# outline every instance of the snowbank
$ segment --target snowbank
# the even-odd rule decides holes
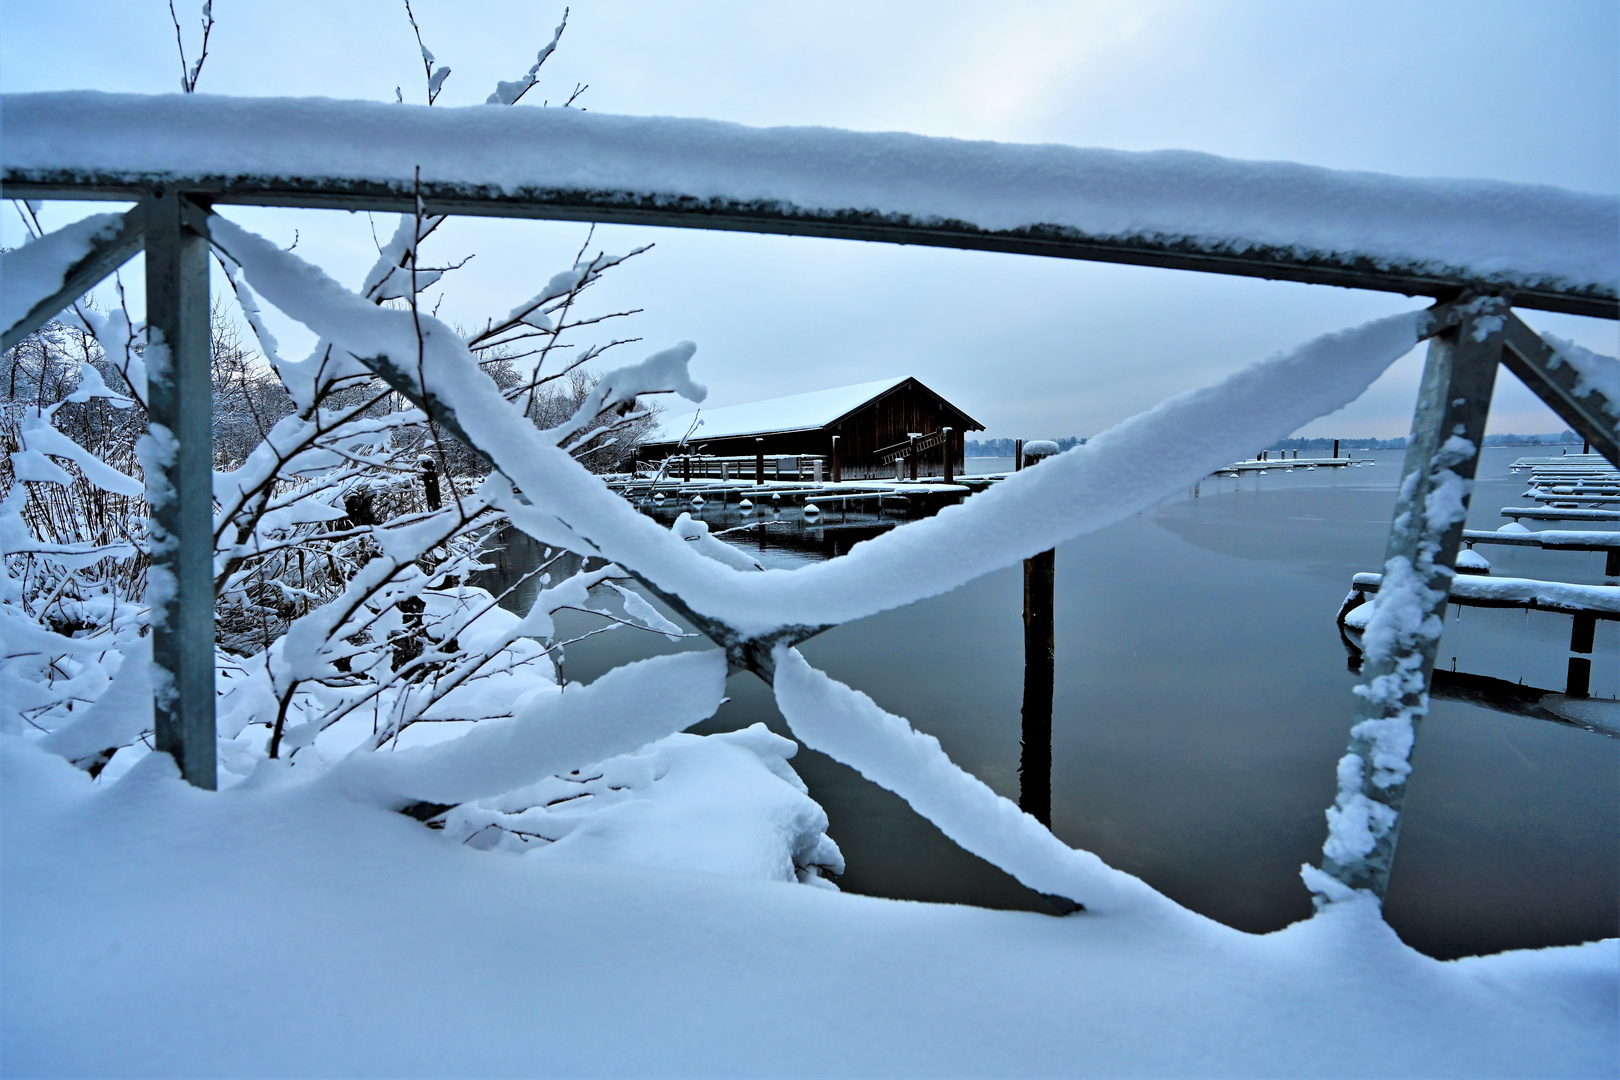
[[[112,180],[235,178],[254,183],[295,176],[366,183],[409,194],[418,165],[423,183],[514,194],[577,193],[611,203],[656,208],[697,200],[709,210],[847,220],[871,218],[973,231],[1079,238],[1192,253],[1233,254],[1615,295],[1620,273],[1620,204],[1612,197],[1495,181],[1404,178],[1287,163],[1238,161],[1183,150],[1138,153],[1048,145],[1018,145],[818,128],[759,129],[709,120],[616,116],[562,109],[468,107],[452,108],[328,100],[124,95],[76,91],[4,95],[0,162],[14,178],[90,173]]]
[[[4,1063],[7,1075],[900,1075],[1587,1076],[1615,1074],[1618,946],[1614,942],[1439,963],[1406,949],[1367,903],[1345,903],[1276,934],[1251,937],[1176,910],[1064,918],[877,900],[776,882],[632,866],[524,858],[474,850],[399,815],[344,799],[329,787],[281,780],[207,794],[182,784],[153,756],[118,784],[97,785],[63,761],[10,737],[0,740],[0,852],[5,870],[0,918]]]

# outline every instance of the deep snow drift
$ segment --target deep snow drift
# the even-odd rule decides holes
[[[1366,902],[1345,902],[1276,934],[1252,937],[1176,909],[1054,917],[862,898],[788,883],[613,863],[567,862],[486,852],[282,771],[217,794],[186,787],[156,754],[115,784],[99,786],[62,760],[10,736],[0,740],[4,897],[0,920],[6,1075],[874,1075],[878,1074],[1612,1076],[1616,1067],[1617,943],[1438,962],[1405,948]]]

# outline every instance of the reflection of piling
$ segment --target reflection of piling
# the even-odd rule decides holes
[[[1051,820],[1052,725],[1055,670],[1055,550],[1044,551],[1024,561],[1024,596],[1025,670],[1022,713],[1022,744],[1020,766],[1020,808],[1050,828]],[[1022,440],[1017,441],[1018,468],[1033,466],[1041,457],[1024,457]]]
[[[1584,698],[1590,695],[1591,660],[1584,656],[1573,656],[1569,658],[1565,694],[1573,698]],[[1596,616],[1590,613],[1579,613],[1574,616],[1570,645],[1570,652],[1589,654],[1593,651],[1595,638]]]

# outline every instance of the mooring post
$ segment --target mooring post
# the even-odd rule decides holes
[[[919,469],[917,445],[918,440],[916,435],[908,435],[908,443],[907,456],[909,463],[909,476],[911,481],[917,481],[919,474]]]
[[[943,448],[943,482],[949,484],[954,482],[954,457],[953,428],[944,426],[943,431],[944,439]]]
[[[146,353],[149,434],[140,447],[150,513],[149,534],[151,557],[146,587],[152,628],[155,750],[171,754],[185,779],[199,788],[216,789],[210,314],[208,244],[203,232],[206,210],[172,190],[161,190],[144,202],[148,345]]]
[[[765,481],[764,470],[764,438],[755,438],[756,445],[755,476],[756,485],[763,486]]]
[[[1356,715],[1346,754],[1338,763],[1339,796],[1328,813],[1329,835],[1324,847],[1323,870],[1349,888],[1369,891],[1381,901],[1386,892],[1396,847],[1413,743],[1428,705],[1431,678],[1499,362],[1503,352],[1503,328],[1511,309],[1500,297],[1482,296],[1454,305],[1460,321],[1431,338],[1383,567],[1383,579],[1367,631]]]
[[[1020,770],[1020,808],[1050,828],[1051,820],[1052,723],[1055,671],[1055,550],[1048,549],[1024,561],[1024,596],[1025,668],[1023,693]],[[1030,467],[1042,460],[1042,456],[1024,457],[1022,439],[1018,444],[1020,468]]]
[[[831,478],[833,483],[840,483],[842,479],[840,448],[840,437],[835,435],[831,437],[832,446],[831,451]]]
[[[427,508],[431,511],[439,510],[443,501],[435,461],[431,456],[423,455],[419,461]]]
[[[1023,467],[1023,453],[1024,439],[1015,439],[1015,471],[1021,471]]]
[[[1333,444],[1332,457],[1336,460],[1339,456],[1340,439],[1333,439]]]

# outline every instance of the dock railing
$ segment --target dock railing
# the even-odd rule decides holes
[[[1443,614],[1498,367],[1506,366],[1613,464],[1619,408],[1516,315],[1516,305],[1616,318],[1620,307],[1612,284],[1568,284],[1541,272],[1473,274],[1433,259],[1402,262],[1350,251],[1323,255],[1264,236],[1213,241],[1092,235],[1067,224],[976,225],[946,204],[888,213],[826,201],[808,208],[766,188],[747,198],[636,185],[630,165],[604,190],[429,177],[383,161],[364,177],[312,169],[306,145],[324,146],[319,117],[345,118],[337,103],[302,103],[295,148],[261,145],[251,171],[207,164],[205,139],[243,109],[273,115],[278,104],[124,98],[58,110],[42,95],[8,100],[3,196],[31,200],[133,199],[137,205],[26,279],[7,270],[7,287],[30,290],[6,304],[8,349],[144,248],[149,335],[150,425],[155,444],[173,448],[148,462],[153,569],[169,586],[152,597],[155,740],[194,785],[213,787],[215,750],[210,442],[209,253],[243,270],[261,295],[357,359],[524,492],[509,499],[515,522],[544,540],[612,560],[724,651],[729,671],[751,671],[772,685],[795,734],[898,792],[951,837],[1041,892],[1100,909],[1160,901],[1136,881],[1067,846],[947,760],[938,745],[808,665],[793,647],[838,623],[934,594],[1139,509],[1158,490],[1102,491],[1092,509],[1041,509],[1087,487],[1132,440],[1190,424],[1222,429],[1185,462],[1198,475],[1360,394],[1338,363],[1304,364],[1361,348],[1391,361],[1422,337],[1430,342],[1345,754],[1321,869],[1305,876],[1321,905],[1385,892],[1394,856],[1413,740],[1426,709]],[[972,500],[953,516],[950,534],[933,518],[904,543],[952,549],[952,573],[921,579],[879,572],[897,543],[791,574],[746,574],[713,564],[632,510],[514,413],[444,324],[420,315],[414,337],[365,336],[403,324],[369,317],[319,284],[307,263],[215,216],[224,204],[607,221],[822,236],[1097,260],[1384,290],[1435,298],[1428,312],[1317,340],[1297,353],[1173,402]],[[377,113],[387,158],[445,159],[405,105]],[[117,144],[142,160],[102,160],[95,123],[141,132]],[[683,121],[646,121],[679,156]],[[785,168],[837,172],[810,154]],[[1198,476],[1166,475],[1170,492]],[[790,172],[765,181],[788,188]],[[929,153],[956,153],[943,139]]]

